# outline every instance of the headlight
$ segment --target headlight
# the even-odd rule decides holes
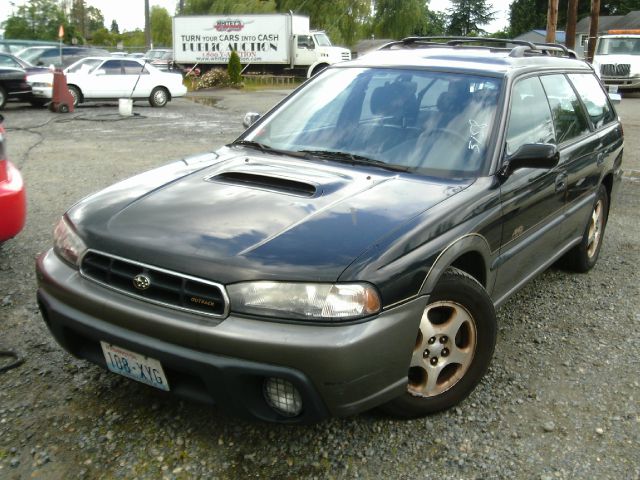
[[[236,312],[288,319],[315,320],[327,321],[355,319],[368,316],[379,312],[381,308],[380,298],[374,287],[366,284],[318,284],[271,282],[264,281],[235,284],[227,287],[231,303],[231,310]]]
[[[86,250],[86,246],[67,221],[62,217],[54,229],[54,251],[63,259],[74,266],[78,266],[79,259]]]

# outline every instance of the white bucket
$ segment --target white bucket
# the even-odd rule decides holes
[[[133,100],[128,98],[120,98],[119,101],[119,114],[122,116],[130,116],[134,113],[132,113]]]

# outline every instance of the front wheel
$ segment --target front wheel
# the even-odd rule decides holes
[[[4,89],[0,86],[0,109],[4,108],[5,105],[7,100],[7,95]]]
[[[422,315],[408,369],[406,392],[383,406],[383,410],[397,417],[414,418],[444,410],[457,404],[470,394],[487,371],[495,347],[497,325],[493,303],[484,289],[472,276],[451,267],[443,275],[436,286]]]
[[[168,92],[165,88],[161,87],[157,87],[153,89],[149,98],[149,101],[152,107],[164,107],[169,100],[169,96]]]
[[[592,210],[591,215],[588,220],[581,242],[570,250],[566,255],[565,260],[565,264],[570,270],[581,273],[587,272],[594,267],[597,262],[602,245],[604,233],[607,221],[609,201],[606,188],[602,185],[600,185]]]
[[[77,107],[80,102],[81,97],[81,93],[78,87],[71,85],[73,86],[68,86],[68,90],[71,95],[73,99],[73,107]]]

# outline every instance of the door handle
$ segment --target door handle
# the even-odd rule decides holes
[[[605,157],[604,152],[599,152],[597,155],[596,160],[596,164],[597,166],[601,166],[604,162]]]
[[[555,182],[555,191],[558,192],[563,191],[567,189],[567,181],[568,177],[567,173],[561,173],[556,177]]]

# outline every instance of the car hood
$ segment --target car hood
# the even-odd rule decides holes
[[[256,279],[335,281],[359,254],[412,218],[460,191],[469,183],[436,180],[369,167],[358,167],[268,155],[258,155],[253,151],[225,149],[220,157],[210,157],[210,164],[199,169],[191,165],[161,169],[121,183],[82,202],[69,211],[69,216],[89,247],[126,258],[207,278],[224,283]]]

